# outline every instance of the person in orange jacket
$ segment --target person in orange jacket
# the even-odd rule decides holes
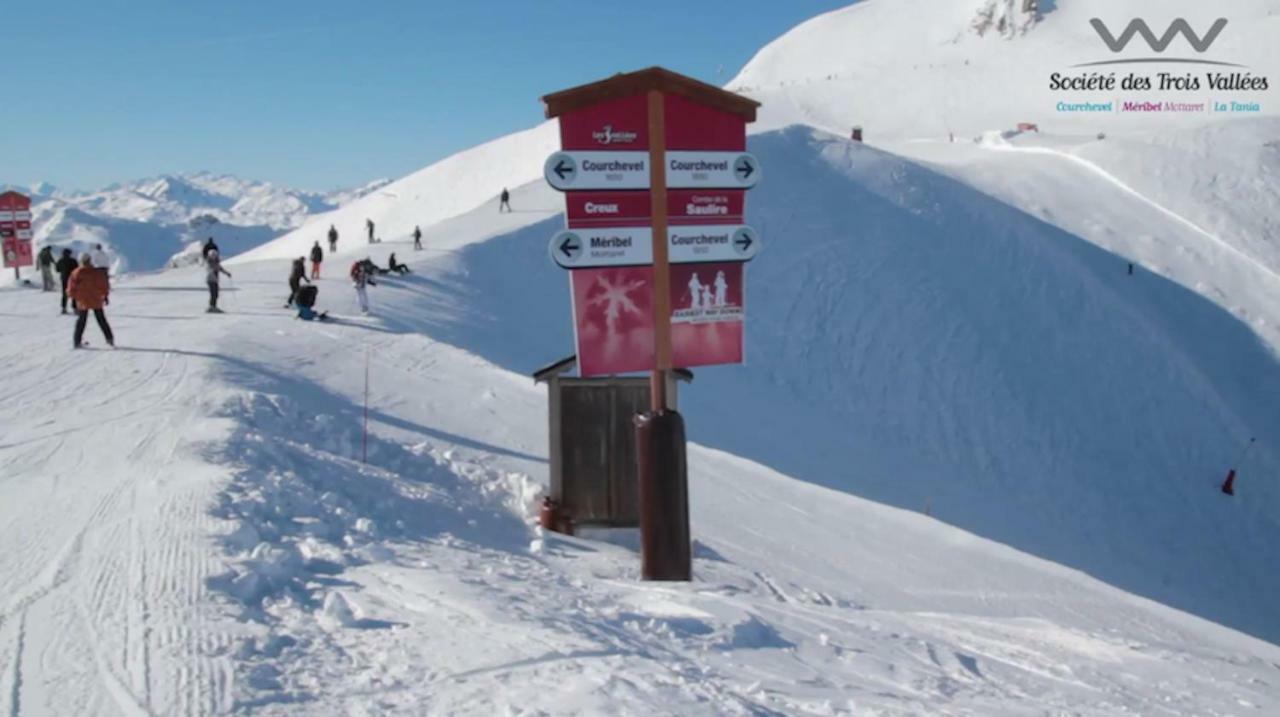
[[[72,273],[68,282],[67,293],[75,302],[77,314],[73,344],[74,348],[80,349],[89,311],[93,312],[96,321],[103,333],[108,345],[114,347],[114,336],[105,316],[104,308],[109,302],[109,281],[107,272],[94,267],[90,254],[86,253],[80,256],[80,266]]]

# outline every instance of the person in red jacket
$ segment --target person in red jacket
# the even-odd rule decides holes
[[[94,267],[90,255],[86,253],[80,257],[80,266],[72,273],[68,282],[67,293],[75,302],[77,317],[73,338],[73,348],[81,348],[89,311],[93,312],[96,321],[102,331],[108,345],[114,347],[114,336],[105,316],[104,309],[109,302],[109,281],[107,272]]]

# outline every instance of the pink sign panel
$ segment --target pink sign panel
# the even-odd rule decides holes
[[[744,361],[745,281],[745,264],[740,262],[671,265],[671,315],[673,363],[681,368],[719,364],[740,364]]]
[[[32,245],[30,241],[7,238],[2,243],[4,264],[6,268],[29,266],[33,265]]]
[[[583,377],[618,374],[651,370],[655,367],[653,299],[653,266],[629,267],[580,269],[570,272],[579,372]]]

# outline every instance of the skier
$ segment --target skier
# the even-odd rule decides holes
[[[323,252],[318,241],[316,241],[313,246],[310,253],[310,257],[312,264],[312,268],[311,279],[320,279],[321,265],[323,258]]]
[[[397,262],[394,253],[391,253],[389,259],[388,273],[395,272],[403,275],[411,272],[407,265]]]
[[[369,268],[372,264],[371,259],[367,258],[364,260],[353,263],[350,274],[352,279],[360,306],[363,314],[369,315],[369,307],[366,286],[371,285],[377,286],[373,280]]]
[[[306,276],[305,257],[299,257],[292,262],[289,280],[290,293],[284,308],[291,308],[298,291],[303,281],[310,283]]]
[[[106,271],[94,267],[90,253],[83,253],[80,258],[80,266],[71,274],[68,285],[68,292],[75,301],[77,308],[77,319],[73,336],[73,348],[81,348],[83,335],[87,321],[88,313],[92,311],[108,345],[114,347],[114,337],[104,313],[104,308],[109,302],[109,280]]]
[[[62,290],[61,305],[61,314],[67,314],[67,304],[69,296],[68,287],[70,277],[77,268],[77,263],[69,248],[63,248],[61,256],[55,265],[60,277]],[[77,305],[72,297],[72,309],[77,311]]]
[[[94,267],[100,271],[106,276],[109,272],[109,259],[101,243],[95,245],[95,248],[89,253]]]
[[[52,274],[53,268],[55,262],[52,247],[47,245],[41,249],[38,255],[38,264],[41,272],[42,280],[42,290],[46,292],[53,290],[53,278]]]
[[[512,211],[509,201],[510,199],[510,195],[508,189],[504,187],[500,195],[500,201],[499,212],[502,213],[504,209],[508,212]]]
[[[209,258],[209,254],[212,252],[218,252],[219,248],[212,237],[209,237],[202,248],[202,258],[207,262]]]
[[[207,313],[224,313],[217,306],[219,294],[220,275],[224,274],[231,278],[231,274],[222,267],[218,250],[213,248],[206,256],[207,273],[206,279],[209,291],[209,305],[207,309]]]
[[[339,236],[339,234],[335,226],[331,224],[331,226],[328,232],[328,241],[330,248],[330,253],[336,253],[336,248]]]
[[[415,228],[413,233],[414,243],[414,250],[421,250],[422,248],[421,237],[422,239],[422,233],[419,226],[415,225]]]
[[[372,220],[367,218],[366,220],[366,224],[368,239],[368,243],[370,244],[374,243],[375,224]]]

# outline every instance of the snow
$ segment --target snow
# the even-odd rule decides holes
[[[1020,54],[1070,55],[1069,20],[1104,7],[1090,0],[1047,2],[1034,23],[1010,2],[937,4],[872,0],[809,22],[762,51],[742,77],[776,79],[751,146],[769,176],[750,196],[749,217],[768,247],[750,266],[749,365],[701,369],[680,395],[688,426],[695,581],[685,584],[640,583],[633,534],[563,537],[533,525],[547,473],[546,395],[527,373],[572,351],[565,275],[545,257],[546,238],[562,225],[561,198],[539,179],[556,134],[550,123],[469,150],[381,188],[228,262],[220,316],[208,316],[200,266],[118,277],[109,309],[120,348],[107,350],[91,324],[88,349],[74,353],[53,293],[0,288],[7,337],[0,350],[0,562],[0,694],[9,714],[1270,714],[1280,710],[1280,585],[1279,460],[1275,225],[1276,119],[1107,128],[1107,140],[1076,126],[1011,133],[1004,99],[967,115],[964,142],[912,115],[912,103],[874,105],[897,136],[866,120],[876,147],[843,140],[846,94],[796,79],[810,57],[860,63],[899,28],[919,28],[924,62],[1020,60]],[[343,233],[317,297],[330,322],[301,322],[281,308],[289,264],[334,224]],[[366,254],[383,266],[392,251],[414,271],[370,288],[373,316],[360,317],[345,267]],[[145,196],[218,196],[215,183],[162,182],[99,205],[146,207]],[[52,204],[41,210],[90,242],[95,214]],[[1222,496],[1217,486],[1251,435],[1261,440],[1240,468],[1237,497]],[[977,35],[971,23],[988,6],[995,31]],[[516,212],[498,214],[494,197],[506,185]],[[381,244],[364,242],[364,219],[377,221]],[[415,253],[406,237],[420,224],[426,249]],[[128,229],[160,231],[137,214]]]

